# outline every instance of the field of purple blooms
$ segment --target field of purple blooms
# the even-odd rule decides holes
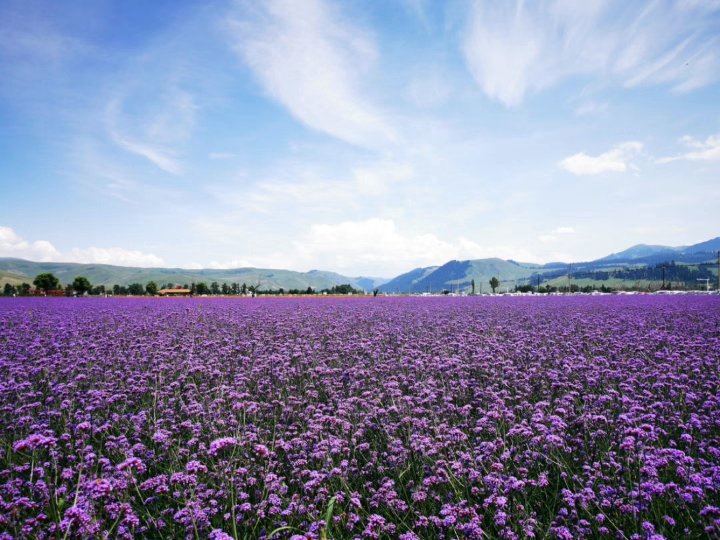
[[[383,538],[720,538],[720,297],[632,297],[273,299],[0,299],[0,538],[274,538],[278,539]]]

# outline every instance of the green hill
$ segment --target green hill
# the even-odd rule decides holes
[[[23,282],[32,283],[34,277],[41,273],[49,272],[57,276],[63,285],[71,283],[76,276],[86,276],[93,285],[128,285],[132,283],[145,284],[151,280],[160,285],[169,283],[179,285],[202,282],[209,284],[212,282],[245,284],[263,289],[299,289],[304,290],[310,287],[316,290],[328,288],[342,284],[349,284],[360,290],[372,290],[366,285],[374,283],[376,278],[349,277],[329,272],[312,271],[303,273],[288,270],[251,268],[219,269],[145,268],[115,266],[111,265],[45,262],[36,262],[11,258],[0,258],[0,286],[7,282],[17,285]]]
[[[470,291],[474,279],[476,286],[476,292],[489,291],[489,280],[493,277],[497,277],[501,282],[501,288],[508,287],[512,289],[515,284],[521,285],[530,281],[538,272],[543,273],[549,271],[536,264],[522,263],[495,258],[459,261],[455,260],[450,261],[439,267],[419,268],[398,277],[379,287],[383,292],[392,292],[399,291],[421,293],[436,293],[444,290],[455,291]]]
[[[717,252],[720,248],[720,236],[707,241],[689,246],[673,247],[640,244],[623,251],[593,261],[574,263],[555,262],[542,265],[495,258],[458,261],[452,260],[442,265],[414,269],[389,280],[372,277],[349,277],[333,272],[318,270],[299,272],[287,270],[250,268],[218,269],[146,268],[93,264],[35,262],[12,258],[0,258],[0,287],[7,283],[18,285],[23,282],[31,283],[36,275],[46,272],[54,273],[63,284],[71,283],[76,276],[86,276],[93,285],[126,285],[154,281],[159,285],[168,284],[182,285],[201,282],[209,283],[245,284],[262,290],[275,289],[326,289],[347,283],[356,289],[370,291],[377,288],[386,293],[437,293],[442,291],[469,292],[474,279],[476,292],[489,292],[489,279],[496,276],[500,282],[499,291],[512,290],[517,286],[543,284],[567,286],[569,273],[576,285],[599,287],[603,285],[615,288],[640,288],[655,287],[662,283],[663,275],[669,281],[687,287],[697,286],[697,282],[706,279],[715,284],[717,279]]]

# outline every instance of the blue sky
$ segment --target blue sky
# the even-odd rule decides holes
[[[495,256],[533,262],[589,260],[639,243],[690,244],[720,235],[720,1],[714,0],[631,2],[557,0],[553,2],[301,0],[179,2],[1,0],[0,13],[0,256],[147,266],[216,267],[255,266],[385,276],[450,260]]]

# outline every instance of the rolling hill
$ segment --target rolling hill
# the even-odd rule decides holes
[[[497,258],[460,261],[456,260],[450,261],[438,267],[419,268],[398,277],[380,286],[380,290],[384,292],[439,292],[443,290],[465,290],[470,287],[473,279],[476,284],[476,292],[489,289],[488,280],[497,275],[502,282],[515,284],[516,281],[524,282],[539,272],[545,272],[539,265],[505,260]]]
[[[17,285],[23,282],[31,283],[36,275],[46,272],[52,273],[64,284],[70,283],[76,276],[86,276],[93,285],[127,285],[131,283],[145,284],[150,281],[154,281],[159,285],[168,283],[180,285],[201,282],[235,283],[256,286],[262,289],[299,289],[304,290],[309,287],[318,290],[342,284],[349,284],[358,289],[371,291],[376,282],[382,282],[382,278],[349,277],[334,273],[314,270],[309,272],[299,272],[287,270],[250,268],[224,269],[199,269],[127,267],[99,264],[60,263],[52,262],[36,262],[12,258],[0,258],[0,285],[6,282]]]
[[[516,285],[543,283],[566,283],[569,272],[586,283],[612,282],[616,286],[632,276],[635,269],[673,263],[703,268],[706,276],[717,275],[715,264],[720,246],[720,237],[689,246],[676,247],[640,244],[593,261],[574,263],[555,262],[542,265],[495,258],[457,261],[453,260],[439,266],[417,268],[389,280],[375,277],[350,277],[330,271],[314,270],[304,272],[276,269],[242,268],[226,269],[139,268],[108,265],[49,262],[35,262],[13,258],[0,258],[0,286],[6,283],[17,285],[23,282],[31,283],[36,275],[46,272],[54,273],[64,285],[78,276],[86,276],[92,284],[109,286],[154,281],[159,285],[170,283],[179,285],[201,282],[236,283],[256,286],[261,289],[324,289],[343,284],[351,284],[354,288],[370,292],[376,288],[385,293],[418,293],[447,291],[469,291],[474,279],[477,292],[488,292],[491,277],[497,277],[500,282],[500,290],[511,289]],[[650,281],[657,281],[662,273],[658,270],[651,275]],[[640,278],[633,278],[635,282],[640,282]]]
[[[381,291],[390,293],[401,292],[412,292],[416,293],[448,291],[468,291],[474,279],[476,286],[476,292],[489,291],[489,279],[496,276],[500,282],[499,290],[513,289],[515,285],[536,284],[539,276],[541,282],[554,284],[567,283],[567,273],[589,276],[595,273],[605,274],[611,271],[632,267],[652,266],[673,261],[680,264],[698,264],[715,262],[720,245],[720,236],[711,240],[689,246],[675,247],[640,244],[623,251],[593,261],[574,263],[555,262],[542,265],[505,260],[495,258],[458,261],[450,261],[441,266],[418,268],[397,277],[380,286]],[[583,284],[591,284],[602,280],[585,277]],[[629,280],[615,279],[611,282],[616,287]]]

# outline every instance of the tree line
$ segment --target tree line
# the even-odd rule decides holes
[[[157,295],[162,289],[180,289],[187,290],[192,295],[237,295],[246,296],[269,295],[355,294],[363,294],[363,291],[354,288],[349,284],[344,284],[322,289],[316,290],[311,287],[304,289],[293,288],[287,290],[283,288],[274,289],[270,288],[262,289],[260,284],[252,285],[233,283],[201,282],[179,285],[171,283],[164,283],[159,285],[154,281],[150,281],[145,284],[136,282],[125,285],[116,284],[112,286],[98,285],[92,285],[88,278],[84,276],[75,277],[73,281],[63,287],[59,279],[51,273],[41,273],[33,280],[34,290],[29,283],[22,283],[16,286],[9,283],[4,284],[3,295],[8,296],[29,296],[35,294],[75,296],[94,295],[136,296]]]

